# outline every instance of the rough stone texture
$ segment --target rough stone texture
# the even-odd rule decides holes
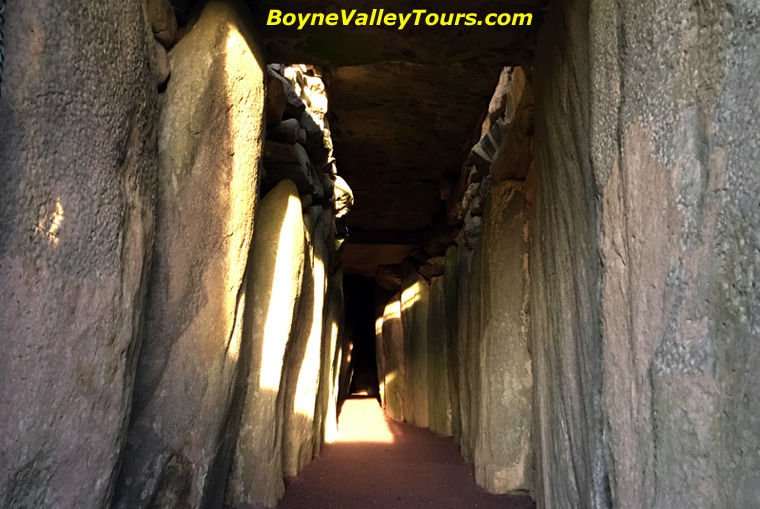
[[[270,69],[268,72],[268,85],[272,87],[275,97],[280,97],[284,95],[285,99],[285,104],[283,108],[283,114],[285,118],[290,118],[299,119],[306,107],[304,103],[293,88],[291,83],[287,79],[277,72]]]
[[[159,126],[159,191],[154,259],[150,275],[142,347],[139,357],[131,423],[114,505],[125,509],[150,506],[163,477],[171,474],[169,461],[184,465],[185,482],[193,487],[180,502],[192,508],[222,497],[236,433],[231,422],[239,416],[239,404],[247,368],[248,347],[243,348],[243,314],[246,304],[244,279],[252,233],[262,135],[264,93],[262,60],[248,31],[245,7],[228,1],[208,4],[194,27],[171,52],[174,75],[166,93]]]
[[[481,136],[485,136],[490,129],[492,125],[498,118],[503,117],[509,100],[507,94],[509,90],[512,73],[512,68],[506,67],[501,71],[497,85],[488,106],[488,111],[485,119],[481,127]]]
[[[463,457],[469,461],[473,461],[474,447],[472,440],[472,435],[470,391],[470,384],[471,378],[468,371],[468,326],[470,318],[470,269],[472,261],[472,251],[461,242],[457,250],[456,271],[456,311],[457,321],[456,339],[457,371],[455,377],[459,395],[461,439],[460,446]]]
[[[156,83],[159,89],[162,89],[165,85],[169,78],[171,73],[168,55],[163,45],[157,41],[154,41],[154,45],[156,57]]]
[[[427,332],[428,336],[427,340],[428,352],[427,356],[428,378],[428,396],[429,428],[438,433],[451,436],[452,432],[452,418],[451,401],[449,387],[449,368],[448,351],[449,343],[445,312],[445,283],[443,277],[437,277],[431,282],[430,289]]]
[[[420,266],[419,269],[420,274],[429,279],[439,276],[443,275],[445,270],[445,256],[439,256],[428,259],[425,264]]]
[[[153,236],[156,183],[156,92],[153,39],[142,6],[136,2],[86,3],[62,0],[53,9],[48,1],[8,2],[4,28],[5,57],[0,112],[0,301],[0,506],[9,508],[50,507],[102,508],[109,504],[125,436]],[[73,26],[94,27],[98,30],[72,30]]]
[[[473,216],[469,211],[465,217],[465,221],[463,229],[464,235],[464,241],[467,247],[474,250],[476,243],[480,240],[482,233],[482,216]]]
[[[490,168],[490,174],[493,180],[494,184],[508,180],[525,180],[532,158],[531,143],[535,129],[535,120],[534,109],[532,105],[517,112],[513,121],[507,128],[506,134]]]
[[[760,92],[756,78],[760,72],[760,33],[757,26],[760,9],[756,1],[689,4],[673,0],[659,0],[645,7],[628,0],[608,11],[592,14],[591,161],[601,193],[600,246],[603,261],[601,318],[604,356],[602,402],[612,505],[623,507],[752,507],[760,501],[760,382],[756,376],[760,360],[760,293],[755,286],[760,265],[760,222],[758,161],[760,157]],[[615,133],[605,129],[610,118],[617,126]]]
[[[294,182],[300,194],[309,194],[314,193],[316,184],[314,180],[313,166],[305,149],[298,143],[294,144],[278,142],[268,140],[264,143],[263,156],[264,166],[267,174],[263,180],[263,187],[266,192],[282,180],[288,179]]]
[[[508,126],[513,123],[516,114],[534,103],[534,98],[532,82],[532,78],[529,73],[523,66],[516,66],[511,69],[505,92],[504,117],[505,121]]]
[[[548,14],[534,66],[537,126],[535,140],[537,180],[537,192],[530,248],[531,328],[534,387],[534,423],[538,487],[536,498],[539,506],[548,508],[607,507],[601,431],[601,349],[597,295],[597,281],[600,262],[596,247],[597,221],[593,182],[589,158],[588,91],[588,4],[582,0],[574,0]]]
[[[758,292],[753,289],[758,268],[758,174],[751,171],[758,159],[758,88],[746,88],[760,68],[755,2],[685,4],[674,0],[642,4],[626,0],[617,4],[592,2],[591,16],[584,2],[570,2],[552,13],[537,52],[537,182],[535,243],[531,243],[532,300],[543,304],[532,308],[540,505],[547,507],[752,507],[760,497],[757,445],[760,440],[760,393],[754,372],[759,360]]]
[[[317,169],[321,170],[327,165],[330,152],[326,143],[325,134],[322,127],[314,120],[312,112],[307,110],[302,112],[298,118],[301,126],[305,130],[306,142],[305,146]]]
[[[284,491],[281,442],[282,436],[283,402],[278,394],[281,390],[281,378],[287,345],[292,334],[294,315],[298,302],[304,269],[305,237],[301,206],[297,189],[291,181],[284,180],[262,199],[256,215],[250,266],[250,281],[247,292],[255,303],[249,316],[251,336],[244,339],[251,341],[252,351],[247,389],[235,455],[227,492],[227,503],[235,508],[256,504],[273,507]]]
[[[267,128],[267,139],[274,141],[292,144],[296,144],[299,135],[300,125],[296,119],[288,119]],[[268,95],[272,92],[268,91]]]
[[[475,481],[492,493],[505,493],[518,490],[532,491],[534,483],[533,454],[531,439],[532,401],[532,376],[529,349],[529,290],[527,240],[527,210],[523,193],[506,184],[497,184],[493,188],[485,214],[482,250],[482,338],[479,361],[479,371],[471,374],[480,377],[478,437],[475,454]]]
[[[403,421],[405,417],[404,411],[407,394],[406,384],[407,374],[406,359],[404,353],[404,335],[401,317],[401,293],[399,292],[389,300],[384,309],[382,329],[385,364],[384,388],[385,398],[385,403],[384,407],[386,415],[397,421]]]
[[[382,331],[383,321],[382,312],[384,312],[384,305],[383,305],[379,315],[379,317],[376,312],[375,327],[375,350],[376,366],[378,385],[378,394],[381,406],[384,408],[386,404],[385,391],[385,376],[386,372],[385,349]]]
[[[497,119],[487,133],[472,147],[470,154],[470,158],[475,166],[475,168],[479,173],[484,175],[489,173],[489,169],[497,154],[507,131],[507,128],[502,119]]]
[[[334,210],[336,219],[341,219],[345,217],[352,208],[354,204],[354,196],[350,186],[348,184],[341,176],[336,176],[334,183],[334,193],[335,201]]]
[[[429,302],[429,286],[426,280],[415,271],[407,275],[402,282],[401,301],[401,320],[403,329],[404,345],[404,353],[406,368],[406,397],[404,401],[404,417],[407,422],[419,427],[428,427],[429,423],[428,398],[428,360],[427,333]]]
[[[384,289],[390,292],[395,292],[399,290],[401,286],[402,278],[401,266],[397,264],[398,265],[386,265],[378,266],[376,276],[376,282]]]
[[[285,476],[296,476],[312,458],[314,451],[314,423],[320,374],[323,364],[321,356],[323,337],[322,330],[326,280],[325,269],[327,250],[323,240],[321,207],[312,207],[304,217],[306,228],[306,261],[300,299],[294,322],[294,334],[287,351],[282,383],[285,390],[283,432],[283,472]],[[317,208],[317,213],[310,213]]]
[[[177,31],[177,21],[172,4],[170,0],[148,0],[147,3],[148,14],[155,39],[161,43],[166,48],[170,47]]]
[[[267,125],[278,125],[282,120],[285,109],[288,103],[288,96],[285,89],[280,80],[276,72],[270,70],[267,74],[266,103],[266,121]],[[298,125],[297,119],[288,119],[293,121]]]
[[[469,461],[474,461],[474,457],[479,435],[481,400],[482,396],[481,387],[481,349],[482,337],[481,332],[483,323],[482,290],[483,281],[482,272],[482,247],[481,242],[479,238],[472,253],[472,260],[470,268],[469,297],[468,318],[466,322],[466,345],[464,361],[466,372],[466,391],[469,402],[469,434],[468,438],[469,446],[462,454]]]

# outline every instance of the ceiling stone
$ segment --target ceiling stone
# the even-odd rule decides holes
[[[366,230],[417,230],[427,228],[445,205],[441,197],[441,183],[447,176],[456,178],[473,140],[474,128],[483,115],[498,80],[500,67],[468,69],[460,65],[440,66],[390,62],[376,64],[336,68],[329,83],[331,129],[339,171],[353,188],[355,200],[354,207],[347,217],[348,227]]]
[[[330,112],[328,117],[339,171],[353,189],[355,203],[346,220],[350,232],[343,258],[345,271],[371,275],[376,266],[398,263],[400,255],[410,253],[409,239],[419,237],[419,232],[434,225],[445,213],[441,190],[457,178],[482,121],[503,65],[529,64],[547,0],[493,1],[476,0],[466,3],[444,0],[429,8],[401,0],[382,3],[386,12],[410,12],[421,7],[435,13],[476,12],[482,17],[491,12],[530,12],[534,15],[532,27],[441,26],[408,26],[403,30],[386,27],[323,27],[266,26],[269,9],[298,13],[329,13],[347,9],[370,12],[379,5],[368,1],[282,0],[250,1],[270,62],[318,64],[324,66]],[[362,233],[353,241],[351,230]]]

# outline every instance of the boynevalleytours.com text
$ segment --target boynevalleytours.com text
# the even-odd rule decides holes
[[[394,27],[401,31],[408,26],[417,26],[421,25],[432,26],[531,26],[533,17],[531,13],[491,13],[481,16],[477,13],[440,13],[430,12],[425,9],[416,9],[405,13],[387,12],[383,9],[374,9],[370,12],[360,12],[355,9],[349,10],[343,8],[340,12],[326,13],[284,13],[280,10],[270,9],[267,20],[267,25],[276,25],[293,26],[300,30],[307,26],[383,26]]]

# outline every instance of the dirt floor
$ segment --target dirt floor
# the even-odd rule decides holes
[[[463,460],[454,441],[424,429],[386,419],[375,398],[355,398],[345,402],[340,419],[340,437],[323,449],[321,456],[308,465],[300,475],[287,481],[286,494],[277,508],[282,509],[322,508],[326,509],[409,508],[487,508],[532,509],[536,505],[527,497],[489,494],[475,484],[471,465]]]

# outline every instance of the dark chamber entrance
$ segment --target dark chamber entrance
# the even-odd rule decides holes
[[[352,345],[351,356],[351,363],[352,375],[349,393],[379,397],[379,392],[375,343],[375,329],[374,298],[376,290],[376,284],[373,278],[355,274],[349,274],[344,277],[345,306],[346,310],[346,333]]]

